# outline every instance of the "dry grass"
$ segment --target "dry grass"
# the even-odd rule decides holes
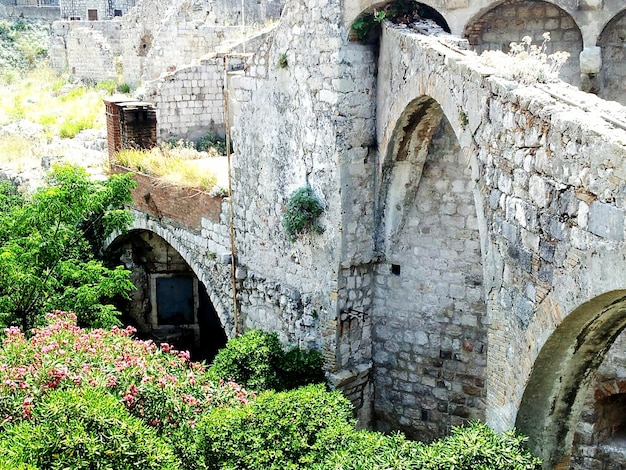
[[[0,135],[0,163],[7,163],[27,165],[37,163],[41,157],[37,151],[37,147],[32,139],[26,137],[14,135]]]
[[[47,68],[39,68],[18,80],[0,86],[0,125],[5,125],[25,119],[43,125],[45,134],[49,136],[73,137],[80,130],[88,128],[103,128],[105,124],[105,115],[102,101],[105,91],[78,85],[67,84],[64,78]]]
[[[158,177],[171,184],[182,187],[191,187],[211,191],[216,186],[217,178],[216,173],[205,167],[206,156],[186,146],[171,147],[165,144],[147,151],[130,149],[120,151],[116,156],[116,163],[136,171]]]

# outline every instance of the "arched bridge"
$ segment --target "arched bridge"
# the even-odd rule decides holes
[[[555,464],[568,452],[580,413],[596,371],[626,323],[626,251],[624,215],[626,204],[626,109],[562,84],[525,86],[505,81],[481,65],[474,55],[445,40],[411,33],[407,28],[384,26],[379,58],[377,130],[380,155],[380,216],[377,242],[388,263],[410,274],[410,280],[386,288],[386,297],[373,307],[382,311],[374,316],[374,381],[379,409],[389,410],[391,402],[416,393],[406,387],[406,368],[385,342],[400,337],[395,349],[405,350],[405,343],[412,345],[412,360],[427,365],[420,372],[431,375],[430,404],[418,401],[416,409],[443,410],[441,403],[458,394],[458,402],[468,406],[470,396],[492,426],[501,430],[517,426],[549,464]],[[456,341],[460,354],[456,359],[456,382],[436,371],[445,368]],[[423,329],[439,332],[438,342],[405,334]],[[397,427],[408,414],[400,409],[390,422]],[[399,297],[413,300],[401,306],[388,300]],[[455,376],[451,363],[448,377]]]

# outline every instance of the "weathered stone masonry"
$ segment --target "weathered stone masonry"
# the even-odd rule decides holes
[[[483,418],[499,431],[518,425],[550,465],[570,453],[575,427],[602,359],[620,356],[619,350],[606,354],[626,322],[624,233],[626,137],[624,108],[559,84],[539,87],[520,86],[491,76],[461,39],[419,36],[405,29],[385,25],[379,47],[350,42],[351,20],[373,5],[369,1],[287,1],[280,23],[240,71],[230,73],[228,82],[235,148],[232,167],[239,320],[243,328],[259,327],[277,331],[283,341],[323,350],[331,382],[351,397],[362,424],[385,430],[400,428],[421,439],[433,439],[467,418]],[[219,246],[228,252],[226,212],[217,223],[202,221],[202,231],[185,229],[166,217],[139,218],[137,229],[155,231],[175,248],[207,287],[229,337],[234,333],[227,265],[219,265]],[[291,244],[280,226],[285,204],[292,191],[308,183],[324,203],[323,235],[307,235]],[[562,1],[559,22],[570,15],[580,26],[583,54],[599,55],[592,45],[602,31],[619,30],[619,5],[611,0],[602,3],[586,0],[577,9]],[[489,2],[436,1],[453,31],[459,33],[494,7]],[[515,11],[519,2],[507,2],[500,12]],[[574,461],[586,450],[576,447]]]

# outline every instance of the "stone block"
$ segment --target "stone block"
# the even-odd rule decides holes
[[[581,10],[598,10],[602,9],[603,4],[603,0],[579,0],[578,3],[578,9]]]
[[[586,47],[581,51],[579,56],[580,62],[580,67],[581,73],[588,74],[595,74],[599,72],[602,66],[601,48],[597,46],[591,47]]]
[[[595,201],[589,206],[589,222],[588,220],[589,231],[601,237],[621,242],[624,238],[624,211],[611,205]]]

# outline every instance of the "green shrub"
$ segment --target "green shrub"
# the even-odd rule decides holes
[[[219,155],[227,155],[226,142],[225,138],[220,137],[216,132],[211,131],[203,137],[199,139],[195,146],[198,151],[204,151],[209,152],[213,150]]]
[[[326,392],[323,385],[311,385],[287,392],[268,391],[260,395],[247,406],[235,408],[215,408],[198,423],[198,441],[208,468],[271,469],[296,469],[307,468],[322,460],[343,433],[338,431],[329,433],[328,428],[346,430],[352,429],[350,402],[338,392]]]
[[[462,427],[453,428],[451,436],[427,445],[410,441],[400,434],[385,436],[379,433],[363,431],[346,433],[337,449],[327,455],[322,463],[312,468],[316,470],[377,470],[387,469],[402,470],[450,470],[538,470],[541,462],[524,447],[525,438],[518,436],[512,431],[499,435],[482,422],[471,422]]]
[[[61,138],[68,138],[73,139],[80,131],[87,129],[91,129],[95,126],[94,119],[90,116],[82,116],[74,119],[69,120],[65,121],[60,125],[59,130],[59,134]]]
[[[283,352],[278,337],[276,333],[270,333],[257,330],[249,330],[245,334],[231,339],[223,349],[219,351],[209,369],[209,376],[215,380],[231,380],[247,388],[255,390],[264,390],[276,388],[279,382],[275,366],[281,358]]]
[[[223,349],[219,351],[209,370],[210,377],[216,380],[231,380],[249,389],[260,391],[271,389],[282,391],[313,383],[321,383],[325,381],[323,366],[323,356],[317,351],[306,351],[296,347],[292,348],[285,353],[281,347],[277,334],[255,330],[249,330],[241,336],[231,339]]]
[[[277,373],[279,380],[279,390],[290,390],[305,385],[325,382],[325,377],[323,368],[324,362],[322,354],[318,351],[313,350],[309,351],[294,347],[284,353],[277,363]]]
[[[0,454],[5,465],[27,465],[40,469],[91,469],[95,468],[136,469],[178,469],[181,465],[175,457],[172,448],[156,435],[155,431],[142,423],[140,419],[131,416],[116,398],[103,391],[88,388],[80,390],[59,390],[51,392],[46,399],[33,409],[32,419],[7,428],[0,438]]]
[[[322,227],[318,225],[317,219],[324,211],[323,205],[310,186],[306,186],[298,189],[289,197],[286,210],[283,215],[283,227],[288,238],[292,243],[296,240],[298,236],[306,232],[323,233]]]

